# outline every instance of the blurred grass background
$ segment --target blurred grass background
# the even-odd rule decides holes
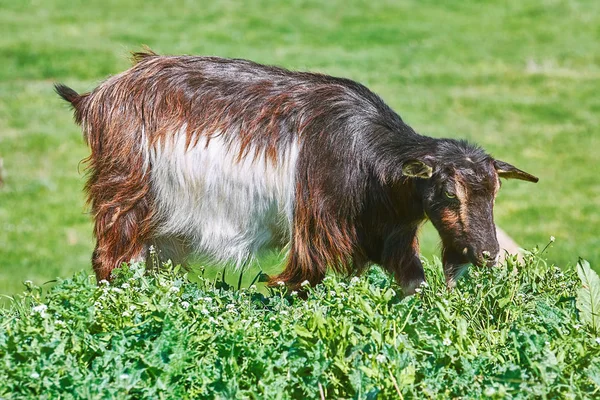
[[[160,54],[190,54],[245,58],[265,63],[347,77],[364,83],[379,95],[419,132],[430,136],[467,138],[480,144],[495,156],[541,177],[537,185],[507,180],[496,203],[496,222],[524,247],[544,246],[552,235],[557,238],[547,257],[562,266],[574,263],[580,255],[600,268],[600,179],[598,174],[600,142],[597,130],[600,122],[600,2],[596,1],[402,1],[218,1],[87,1],[73,0],[17,1],[0,0],[0,157],[4,158],[5,184],[0,190],[0,294],[20,292],[25,278],[39,283],[83,269],[91,270],[89,261],[92,249],[91,222],[85,210],[82,190],[84,179],[79,163],[88,153],[68,106],[53,93],[52,83],[61,81],[81,92],[91,89],[108,76],[129,68],[128,53],[146,44]],[[427,257],[438,251],[436,233],[429,225],[422,236],[423,252]],[[272,256],[264,264],[274,264]]]

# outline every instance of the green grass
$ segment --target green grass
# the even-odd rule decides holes
[[[31,282],[11,306],[0,310],[0,398],[69,398],[73,399],[140,398],[184,399],[189,398],[299,399],[341,398],[369,399],[414,398],[566,398],[597,398],[600,388],[600,324],[591,307],[600,306],[600,279],[588,270],[585,288],[572,268],[564,272],[541,261],[537,254],[530,254],[523,265],[510,260],[507,265],[492,269],[472,268],[468,279],[462,279],[453,291],[446,290],[440,264],[425,262],[429,286],[421,287],[415,296],[401,297],[398,289],[381,270],[374,268],[361,278],[341,279],[331,276],[315,288],[309,288],[306,301],[276,288],[266,297],[253,287],[237,290],[201,277],[194,284],[171,267],[146,275],[141,264],[119,271],[115,282],[98,287],[90,276],[82,272],[57,284],[46,294]]]
[[[0,157],[4,158],[6,181],[0,192],[0,293],[16,293],[26,278],[39,283],[88,268],[92,247],[90,218],[86,215],[82,190],[84,178],[77,165],[87,154],[79,129],[72,121],[68,107],[52,91],[52,82],[61,81],[80,91],[93,89],[103,78],[128,68],[127,53],[146,44],[162,54],[204,54],[247,58],[266,63],[348,77],[364,83],[378,93],[420,133],[469,139],[481,144],[494,155],[541,177],[540,183],[506,182],[496,204],[496,222],[526,248],[546,243],[551,234],[558,239],[548,258],[562,267],[583,257],[600,266],[600,212],[600,181],[597,174],[600,116],[600,60],[597,46],[600,41],[600,1],[473,1],[451,2],[423,1],[270,1],[238,2],[79,1],[51,0],[39,2],[0,0],[0,60]],[[423,236],[424,254],[436,252],[436,235],[429,226]]]

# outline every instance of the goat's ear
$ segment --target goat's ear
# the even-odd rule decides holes
[[[422,161],[418,160],[409,160],[403,164],[402,168],[402,172],[404,176],[414,178],[428,179],[431,178],[433,170],[431,166]]]
[[[499,177],[509,179],[517,179],[535,183],[539,181],[538,177],[532,175],[517,168],[512,165],[505,162],[498,160],[494,160],[494,166]]]

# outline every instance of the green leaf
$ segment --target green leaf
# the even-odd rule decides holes
[[[297,326],[294,328],[296,333],[297,334],[301,337],[309,339],[313,337],[313,335],[310,331],[305,328],[301,326]]]
[[[579,260],[577,267],[577,272],[583,286],[577,291],[577,307],[580,313],[580,317],[582,322],[591,327],[594,332],[600,332],[600,279],[595,271],[592,270],[588,262],[584,260]]]
[[[591,381],[595,384],[597,388],[600,388],[600,369],[598,365],[591,365],[585,372],[590,381]]]
[[[400,373],[400,377],[399,382],[401,387],[403,387],[411,385],[415,382],[416,370],[415,366],[411,364],[410,364],[404,368]]]
[[[372,368],[370,368],[364,365],[360,365],[359,368],[367,377],[372,378],[377,376],[377,371]]]
[[[498,300],[498,306],[501,308],[503,308],[507,306],[512,300],[512,298],[510,297],[505,297]]]
[[[264,273],[261,271],[258,277],[258,282],[265,283],[265,282],[269,282],[270,278],[268,274]]]

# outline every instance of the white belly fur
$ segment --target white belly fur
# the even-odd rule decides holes
[[[208,142],[206,136],[201,136],[196,145],[186,150],[185,126],[168,139],[155,145],[149,154],[152,186],[155,193],[160,223],[157,234],[165,238],[176,237],[185,241],[187,247],[197,254],[240,267],[263,247],[282,234],[289,236],[292,220],[294,204],[295,169],[299,146],[295,142],[279,154],[277,163],[265,160],[264,152],[254,159],[254,149],[250,149],[248,157],[238,162],[236,158],[240,147],[228,145],[221,135],[213,135]]]

